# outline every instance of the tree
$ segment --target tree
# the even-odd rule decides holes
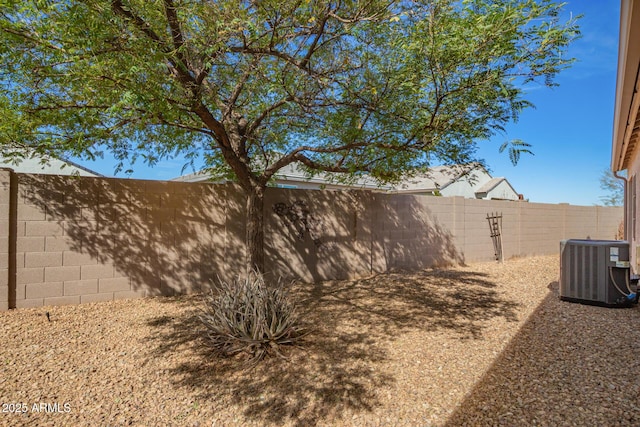
[[[624,192],[625,188],[623,180],[616,178],[611,170],[607,168],[608,169],[603,170],[600,180],[600,188],[608,193],[600,198],[605,206],[621,206],[624,202]]]
[[[435,163],[469,163],[475,160],[476,144],[500,131],[531,104],[524,99],[523,86],[536,81],[553,87],[555,75],[573,61],[564,54],[569,43],[579,35],[575,19],[560,22],[562,6],[547,0],[316,0],[86,0],[0,0],[0,83],[6,95],[0,99],[0,110],[7,119],[0,126],[0,138],[6,154],[21,155],[16,146],[57,155],[64,154],[92,158],[107,149],[123,162],[141,157],[149,164],[180,152],[190,159],[202,155],[209,171],[217,177],[233,177],[247,196],[247,225],[248,265],[262,270],[264,263],[262,210],[265,187],[281,168],[295,162],[309,173],[332,172],[335,180],[349,180],[365,172],[381,182],[397,181],[401,175]]]

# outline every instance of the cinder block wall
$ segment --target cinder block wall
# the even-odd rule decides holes
[[[13,217],[11,209],[12,208],[11,197],[11,184],[12,170],[3,168],[0,168],[0,311],[7,311],[10,307],[10,300],[15,299],[15,291],[9,278],[14,274],[14,269],[10,267],[12,260],[10,234],[10,227]]]
[[[466,199],[461,197],[437,197],[375,194],[377,205],[373,208],[377,219],[373,226],[377,251],[379,271],[396,268],[412,268],[455,263],[493,260],[495,255],[487,218],[487,214],[502,214],[502,242],[504,258],[558,253],[560,240],[569,238],[614,239],[623,215],[622,208],[594,206],[588,207],[580,206]]]
[[[265,247],[267,266],[271,273],[285,277],[295,277],[307,281],[316,281],[360,276],[371,273],[371,248],[372,244],[371,213],[372,193],[364,191],[339,191],[293,190],[269,188],[265,198]]]
[[[147,296],[194,292],[218,276],[228,279],[244,270],[245,204],[240,189],[232,185],[20,174],[0,168],[0,309],[80,303]],[[269,273],[309,281],[347,278],[396,269],[413,269],[431,266],[493,259],[494,252],[486,216],[490,213],[503,213],[503,248],[506,257],[557,253],[561,238],[613,239],[622,218],[622,208],[588,207],[375,193],[364,191],[341,191],[292,190],[269,188],[265,200],[265,249]]]
[[[276,274],[297,277],[310,281],[345,278],[396,269],[412,269],[467,262],[492,260],[495,256],[487,218],[488,213],[502,214],[502,229],[503,251],[505,257],[551,254],[558,253],[560,240],[570,238],[614,239],[623,214],[621,208],[612,207],[580,206],[466,199],[461,197],[438,197],[374,193],[359,191],[338,192],[326,191],[269,189],[265,203],[267,263]]]
[[[192,292],[212,279],[218,273],[223,275],[229,270],[236,270],[243,257],[243,249],[238,240],[243,228],[237,194],[228,186],[135,180],[14,174],[17,187],[15,253],[16,263],[15,286],[15,301],[9,301],[10,306],[21,307],[81,303],[116,299]]]

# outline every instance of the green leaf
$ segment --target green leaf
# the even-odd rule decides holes
[[[530,150],[531,146],[530,144],[518,139],[515,139],[510,141],[506,141],[500,146],[499,151],[501,153],[506,149],[508,149],[509,157],[513,165],[516,166],[520,159],[521,154],[525,153],[526,154],[534,155],[534,153]]]

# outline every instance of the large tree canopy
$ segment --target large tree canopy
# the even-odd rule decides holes
[[[432,163],[468,163],[475,160],[476,143],[492,136],[530,105],[524,97],[525,84],[536,81],[552,87],[555,75],[572,61],[564,54],[569,43],[579,34],[574,20],[560,22],[561,6],[548,0],[361,0],[95,0],[0,1],[0,86],[4,94],[0,99],[0,143],[7,147],[27,147],[48,153],[92,157],[107,149],[123,161],[139,155],[150,164],[179,152],[189,158],[202,155],[212,174],[236,178],[248,196],[250,264],[262,267],[262,196],[265,186],[280,168],[297,161],[311,173],[315,171],[340,172],[343,178],[365,171],[382,181],[397,179],[401,174]]]

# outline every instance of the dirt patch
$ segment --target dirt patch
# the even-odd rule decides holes
[[[361,280],[300,284],[293,289],[314,329],[304,348],[288,351],[289,363],[275,358],[251,370],[238,370],[238,361],[213,359],[199,334],[202,329],[195,316],[197,296],[134,300],[72,306],[17,310],[0,313],[2,375],[0,381],[1,425],[287,425],[294,426],[327,425],[639,425],[640,384],[634,379],[640,363],[636,353],[640,335],[638,309],[609,309],[562,302],[557,299],[558,257],[512,259],[503,264],[483,263],[457,268],[375,276]]]

